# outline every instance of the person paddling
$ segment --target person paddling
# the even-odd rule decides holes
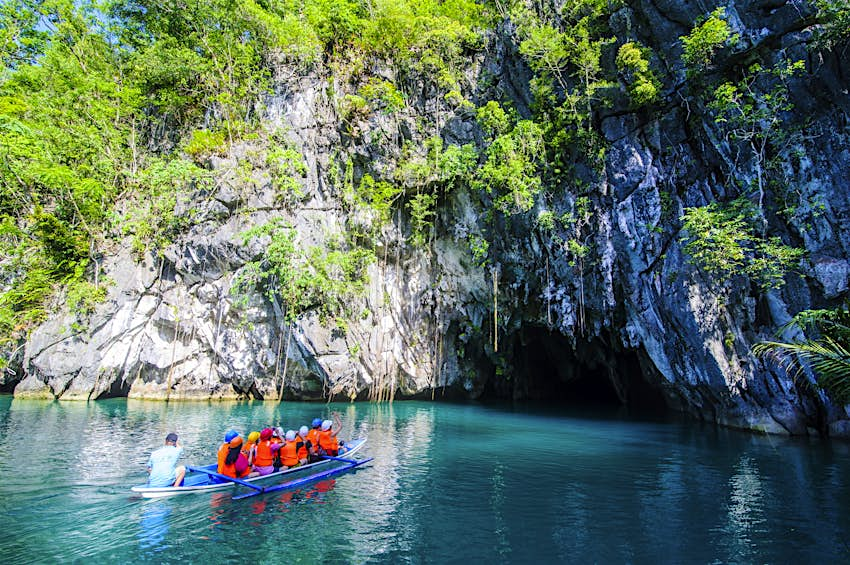
[[[176,463],[183,452],[183,448],[178,445],[178,438],[177,434],[172,432],[166,435],[164,446],[152,452],[147,464],[147,470],[149,474],[148,487],[161,487],[180,486],[184,479],[186,470],[184,466],[177,466]]]

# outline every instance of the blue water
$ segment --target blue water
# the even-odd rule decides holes
[[[229,404],[140,402],[117,399],[86,404],[13,400],[0,396],[0,560],[4,563],[61,562],[133,563],[146,562],[218,563],[238,560],[255,563],[850,563],[850,446],[846,443],[758,436],[691,423],[626,419],[615,414],[595,415],[529,408],[503,408],[419,402],[376,404],[235,403]],[[344,419],[343,436],[368,436],[364,454],[376,459],[362,469],[293,491],[233,501],[228,493],[190,495],[162,500],[145,500],[132,496],[128,488],[145,480],[144,466],[150,451],[161,444],[167,431],[179,432],[188,464],[211,462],[220,437],[230,426],[246,432],[273,421],[292,427],[335,411]]]

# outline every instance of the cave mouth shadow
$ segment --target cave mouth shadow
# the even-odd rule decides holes
[[[663,416],[672,412],[660,388],[650,383],[661,382],[660,376],[647,369],[648,363],[642,363],[637,350],[613,348],[608,344],[612,341],[595,338],[589,341],[577,340],[575,347],[567,337],[542,327],[532,326],[523,328],[508,346],[506,357],[512,361],[508,369],[511,378],[496,375],[492,376],[485,387],[482,400],[502,401],[509,400],[584,410],[615,411],[625,409],[629,414]]]

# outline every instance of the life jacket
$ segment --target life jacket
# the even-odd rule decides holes
[[[241,450],[249,462],[250,464],[253,460],[255,448],[256,444],[252,442],[246,442]]]
[[[224,463],[229,450],[229,443],[225,442],[219,448],[217,454],[217,473],[222,474],[222,470],[224,467],[225,463]]]
[[[283,466],[291,467],[296,465],[299,463],[298,448],[300,442],[295,440],[291,441],[287,441],[280,449],[280,458]]]
[[[300,461],[301,460],[308,458],[309,453],[308,446],[308,442],[310,441],[304,438],[299,435],[295,440],[300,444],[297,451],[297,455]]]
[[[219,474],[221,474],[233,478],[239,478],[247,476],[250,472],[250,467],[244,454],[240,452],[237,461],[232,464],[228,465],[222,459],[219,465]]]
[[[268,440],[261,440],[256,446],[256,452],[254,460],[254,465],[264,467],[273,465],[274,459],[274,454],[271,449],[271,442]]]
[[[273,436],[270,441],[273,451],[273,465],[276,471],[284,464],[281,461],[281,454],[280,449],[283,445],[284,441],[280,439],[276,436]],[[275,450],[274,446],[279,446]]]
[[[318,444],[320,448],[324,450],[326,454],[334,456],[338,454],[338,441],[336,437],[332,435],[332,430],[320,431],[319,434]]]
[[[310,442],[312,448],[315,449],[318,445],[319,431],[317,428],[313,428],[308,431],[307,437],[307,441]]]

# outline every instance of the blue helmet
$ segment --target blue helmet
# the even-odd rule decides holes
[[[312,427],[315,428],[320,427],[322,424],[322,419],[320,418],[314,418],[312,422]]]
[[[227,431],[224,437],[224,442],[229,442],[240,434],[236,431],[231,429]]]

